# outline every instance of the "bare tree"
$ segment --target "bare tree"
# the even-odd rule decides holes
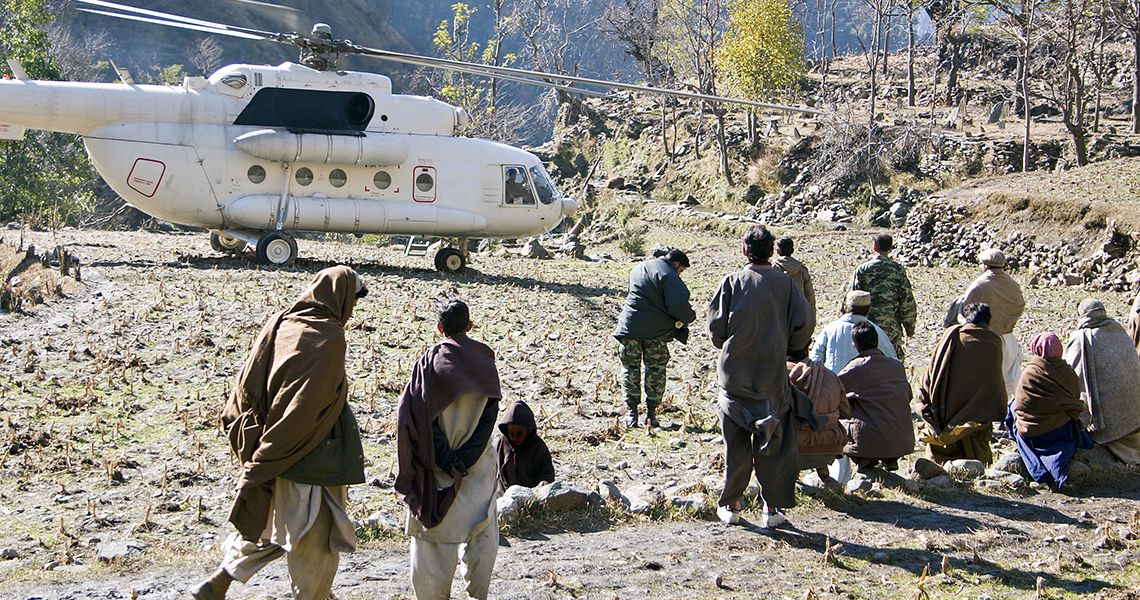
[[[510,20],[514,29],[522,38],[521,53],[530,66],[537,70],[559,74],[578,75],[582,57],[576,50],[582,34],[596,28],[599,19],[589,18],[585,4],[571,0],[529,0],[516,3]],[[553,98],[558,108],[567,107],[563,118],[576,119],[582,109],[582,102],[569,93],[561,90],[553,90],[553,96],[545,95],[547,99]]]
[[[1140,133],[1140,0],[1117,0],[1112,14],[1114,22],[1128,33],[1133,45],[1133,89],[1131,117],[1131,131],[1135,134]]]
[[[207,76],[219,67],[223,52],[221,46],[215,37],[210,36],[206,36],[198,39],[187,56],[188,62],[199,70],[202,74]]]
[[[612,37],[624,46],[625,54],[635,60],[641,68],[644,79],[650,85],[662,84],[673,78],[670,66],[658,56],[657,46],[661,39],[661,0],[615,0],[605,10],[599,24],[600,31]]]
[[[1044,34],[1048,43],[1047,56],[1043,66],[1041,81],[1046,91],[1045,98],[1060,111],[1063,124],[1073,140],[1077,166],[1088,164],[1087,138],[1088,134],[1087,110],[1092,95],[1089,87],[1093,69],[1093,61],[1087,40],[1095,34],[1095,10],[1104,4],[1097,0],[1055,0],[1041,13],[1046,25]]]
[[[1032,108],[1030,84],[1034,43],[1039,9],[1037,0],[987,0],[987,4],[1004,17],[1000,22],[1004,30],[1016,38],[1019,44],[1020,52],[1018,63],[1018,83],[1024,115],[1024,127],[1022,165],[1022,173],[1030,169],[1030,147],[1032,124]]]

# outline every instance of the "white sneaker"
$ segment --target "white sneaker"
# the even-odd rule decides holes
[[[740,517],[738,512],[727,506],[719,506],[717,509],[717,516],[724,524],[735,524],[739,523]]]
[[[764,528],[774,528],[787,523],[788,522],[786,518],[782,513],[777,512],[775,513],[764,513],[761,526]]]

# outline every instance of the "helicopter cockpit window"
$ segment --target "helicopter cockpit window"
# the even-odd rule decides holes
[[[375,110],[375,103],[367,93],[320,90],[276,88],[261,88],[253,97],[234,122],[235,125],[246,125],[268,127],[283,127],[294,131],[339,132],[353,133],[362,132],[371,120]]]
[[[504,202],[509,205],[535,205],[535,198],[526,174],[526,168],[520,165],[504,166]]]
[[[557,189],[554,185],[545,169],[540,166],[536,165],[530,167],[529,170],[531,177],[534,182],[539,201],[544,204],[550,204],[556,201],[559,196]]]
[[[333,169],[329,174],[328,179],[330,184],[334,187],[339,188],[344,186],[347,181],[346,173],[341,169]]]
[[[252,165],[247,171],[247,176],[250,182],[256,184],[262,183],[266,178],[266,170],[260,165]]]
[[[295,178],[297,183],[303,186],[307,186],[311,184],[314,178],[313,172],[308,167],[302,167],[296,171]]]
[[[385,190],[391,185],[392,179],[390,174],[385,171],[378,171],[374,176],[373,184],[379,190]]]

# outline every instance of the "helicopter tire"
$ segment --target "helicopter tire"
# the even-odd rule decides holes
[[[284,231],[270,231],[259,238],[256,248],[256,253],[259,263],[270,266],[285,266],[293,263],[297,255],[297,243],[292,235]]]
[[[232,237],[216,231],[210,231],[210,242],[211,248],[217,252],[225,253],[238,254],[242,252],[247,245],[245,241],[235,237]]]
[[[462,272],[466,266],[466,258],[462,252],[456,248],[446,247],[441,249],[436,253],[434,261],[437,270],[446,273],[455,273]]]

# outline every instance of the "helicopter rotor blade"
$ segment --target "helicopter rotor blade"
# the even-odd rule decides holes
[[[625,90],[665,95],[690,99],[737,104],[761,108],[814,115],[822,115],[822,111],[807,108],[754,101],[744,99],[712,95],[667,88],[662,88],[557,74],[531,70],[480,64],[439,58],[434,58],[352,45],[345,53],[353,53],[401,63],[466,72],[470,69],[481,71],[484,76],[504,78],[508,75],[527,78],[527,83],[549,87],[544,80],[552,80]],[[569,88],[575,92],[582,93],[581,88]]]
[[[77,11],[143,22],[158,24],[173,27],[241,38],[245,39],[262,40],[268,40],[273,39],[262,36],[241,32],[215,28],[206,26],[147,17],[86,8],[76,8]]]
[[[229,35],[233,33],[242,33],[253,37],[239,36],[232,37],[246,37],[246,39],[256,39],[279,40],[284,34],[234,26],[157,11],[101,0],[74,0],[81,4],[88,4],[120,12],[97,11],[90,9],[80,8],[76,10],[115,17],[177,27],[181,25],[192,25],[197,27],[184,27],[201,31],[210,31],[224,35]],[[124,13],[132,13],[154,18],[150,19],[134,18]]]
[[[234,0],[239,3],[290,30],[301,30],[301,21],[304,11],[293,7],[257,0]]]

